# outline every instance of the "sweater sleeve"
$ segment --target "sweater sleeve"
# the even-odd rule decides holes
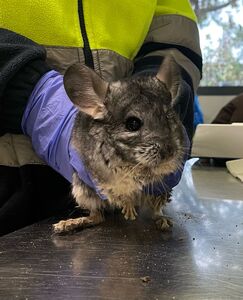
[[[157,7],[146,38],[136,57],[135,64],[135,72],[141,71],[145,69],[154,68],[158,68],[161,63],[164,56],[168,54],[172,55],[177,63],[180,65],[183,70],[183,78],[192,86],[194,93],[197,89],[202,75],[202,58],[199,39],[199,34],[196,17],[188,0],[174,1],[161,1],[157,1]]]
[[[152,73],[156,74],[165,56],[169,54],[173,56],[180,69],[181,76],[181,80],[175,102],[174,108],[178,113],[182,122],[185,127],[190,140],[192,139],[193,133],[193,121],[194,117],[193,113],[194,99],[194,95],[198,87],[202,74],[202,57],[200,48],[198,27],[196,17],[188,0],[177,1],[173,0],[167,1],[158,0],[156,10],[146,38],[136,57],[134,65],[134,74],[141,74]]]
[[[42,76],[44,74],[50,69],[45,63],[46,53],[44,48],[25,37],[14,32],[4,29],[0,29],[0,134],[3,134],[7,132],[14,133],[21,133],[21,119],[29,97],[36,84]]]

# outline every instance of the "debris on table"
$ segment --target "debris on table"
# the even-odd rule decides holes
[[[151,277],[149,276],[143,276],[145,277],[141,277],[139,278],[143,281],[141,282],[147,283],[151,281]]]

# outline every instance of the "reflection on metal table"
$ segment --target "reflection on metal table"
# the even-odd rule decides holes
[[[197,159],[191,159],[186,165],[181,183],[175,189],[173,195],[173,201],[168,205],[166,213],[174,219],[174,226],[172,232],[166,233],[159,232],[148,217],[142,216],[135,221],[125,221],[120,214],[109,215],[105,223],[97,227],[90,228],[71,235],[61,236],[52,235],[50,222],[46,222],[30,226],[0,238],[0,299],[137,299],[194,299],[243,299],[243,184],[227,173],[226,169],[221,167],[201,166],[196,163]]]

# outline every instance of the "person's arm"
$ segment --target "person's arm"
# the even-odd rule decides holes
[[[156,12],[151,24],[149,32],[135,60],[134,73],[146,74],[147,73],[156,73],[160,66],[165,56],[169,54],[173,56],[175,60],[180,67],[182,76],[178,91],[178,95],[174,102],[176,111],[178,112],[191,141],[193,133],[193,108],[194,94],[198,87],[202,72],[202,59],[199,40],[199,36],[196,17],[192,8],[188,0],[177,1],[173,0],[169,1],[160,0],[158,2]]]
[[[45,61],[46,57],[46,52],[44,48],[23,36],[8,30],[0,29],[0,113],[0,134],[11,133],[23,134],[28,135],[31,139],[32,145],[36,153],[44,162],[55,170],[70,182],[72,181],[72,174],[75,170],[79,175],[81,179],[95,189],[97,188],[90,178],[88,172],[84,167],[81,160],[70,154],[68,148],[72,125],[70,120],[74,118],[76,110],[66,94],[63,83],[62,75],[50,69]],[[44,121],[48,117],[48,123]],[[69,155],[73,158],[69,161]],[[68,123],[66,119],[70,119]],[[57,109],[60,108],[61,112]]]
[[[142,46],[135,59],[134,74],[156,74],[163,60],[166,55],[172,55],[179,67],[181,72],[181,79],[178,88],[177,94],[174,100],[174,107],[178,114],[185,128],[185,147],[189,150],[185,154],[184,160],[181,167],[175,172],[167,176],[163,179],[163,183],[154,184],[153,186],[145,187],[145,192],[155,195],[159,195],[164,191],[168,191],[177,185],[181,179],[183,167],[190,154],[190,144],[193,134],[193,125],[194,113],[193,109],[194,99],[194,95],[198,87],[202,74],[202,57],[200,48],[198,27],[196,17],[188,0],[177,1],[173,0],[169,1],[165,1],[159,0],[157,6],[156,12],[150,27],[149,32]]]
[[[4,29],[0,29],[0,133],[1,135],[7,132],[14,133],[22,133],[21,126],[21,120],[26,104],[31,93],[40,78],[50,69],[45,62],[46,53],[44,48],[23,36],[11,31]]]
[[[21,124],[23,114],[30,95],[37,83],[49,69],[45,62],[45,58],[46,54],[44,48],[36,44],[32,41],[11,31],[0,29],[0,136],[0,155],[1,159],[0,172],[0,236],[43,219],[65,213],[69,214],[73,209],[75,204],[70,195],[70,185],[63,177],[47,166],[40,163],[30,148],[29,140],[21,135],[22,131]],[[21,154],[25,153],[22,157]]]

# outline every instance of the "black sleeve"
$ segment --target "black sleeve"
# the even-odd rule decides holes
[[[17,133],[21,133],[21,129],[20,126],[22,115],[29,97],[34,87],[40,78],[51,69],[45,64],[46,52],[44,48],[27,38],[14,32],[4,29],[0,29],[0,134],[4,134],[6,132]]]
[[[71,195],[71,184],[59,174],[49,167],[44,165],[26,165],[19,167],[9,167],[0,165],[0,236],[47,218],[57,218],[62,217],[64,218],[68,216],[72,217],[75,213],[79,213],[75,207],[76,204]]]
[[[178,91],[177,96],[174,103],[174,108],[183,124],[187,132],[188,136],[191,142],[193,135],[193,130],[194,108],[194,96],[191,78],[185,71],[182,67],[178,66],[180,69],[181,79]],[[138,56],[135,62],[134,67],[134,75],[156,75],[163,61],[164,57],[160,56],[156,56],[140,57]]]

